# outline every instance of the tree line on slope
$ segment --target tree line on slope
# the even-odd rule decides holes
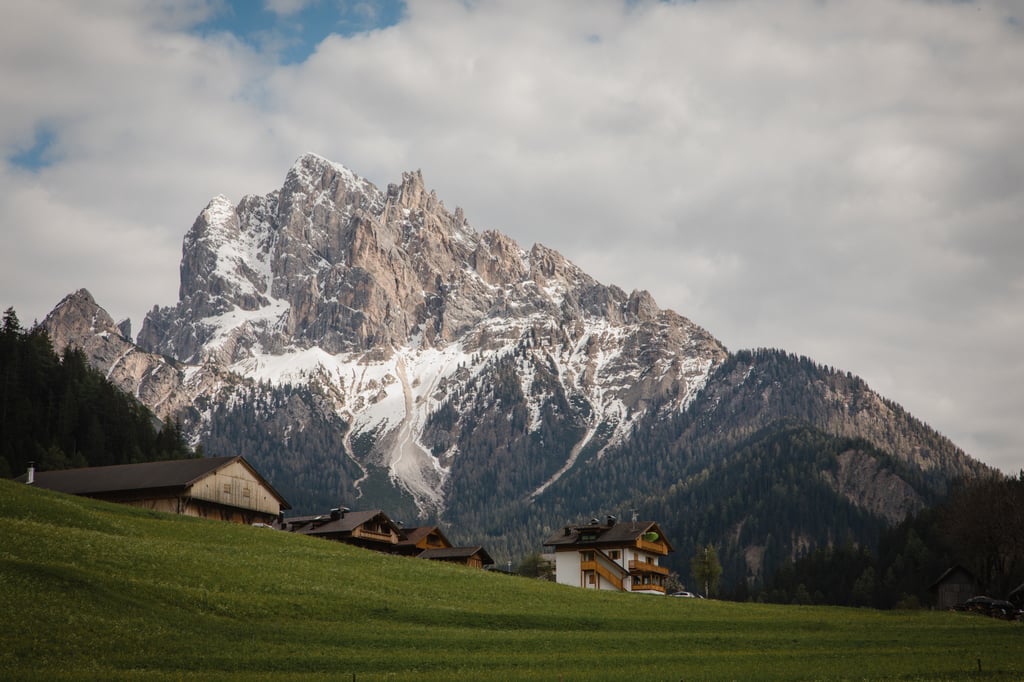
[[[1024,584],[1024,474],[1023,470],[1016,478],[997,475],[959,484],[951,495],[939,505],[921,511],[895,526],[884,530],[875,548],[847,543],[835,546],[824,546],[781,567],[762,590],[733,589],[727,596],[741,600],[750,599],[779,603],[844,605],[883,608],[915,608],[933,603],[934,595],[931,588],[944,571],[958,564],[965,568],[977,578],[977,593],[1004,599],[1016,588]]]
[[[59,356],[54,350],[48,334],[41,327],[23,330],[13,307],[4,312],[0,341],[0,477],[12,477],[24,473],[31,461],[41,470],[122,464],[198,456],[188,446],[177,423],[169,422],[162,425],[143,404],[108,381],[103,374],[92,368],[81,349],[68,347]]]

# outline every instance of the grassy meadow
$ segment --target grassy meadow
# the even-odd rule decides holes
[[[0,480],[0,612],[5,616],[0,641],[0,679],[21,680],[460,680],[990,680],[1024,680],[1024,626],[967,614],[762,605],[594,592],[417,559],[391,557],[330,542],[262,529],[167,515],[52,493]]]

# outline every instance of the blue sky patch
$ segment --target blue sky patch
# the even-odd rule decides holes
[[[319,43],[332,34],[348,37],[392,26],[399,22],[405,10],[405,0],[377,0],[366,2],[339,0],[313,0],[297,11],[285,14],[266,9],[266,4],[249,0],[229,0],[225,9],[209,21],[197,27],[197,31],[201,36],[219,32],[228,32],[255,49],[276,53],[280,62],[284,64],[302,63],[311,55]]]
[[[36,171],[51,165],[58,160],[52,152],[53,145],[57,138],[56,132],[51,126],[38,126],[31,146],[8,157],[8,162],[12,165],[23,170]]]

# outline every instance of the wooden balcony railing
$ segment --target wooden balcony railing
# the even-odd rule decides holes
[[[642,537],[638,537],[635,544],[638,549],[661,555],[667,555],[668,552],[666,546],[662,543],[654,543],[646,541]]]
[[[651,591],[658,592],[663,594],[666,592],[666,588],[664,586],[653,584],[633,584],[631,587],[631,591]]]
[[[628,565],[630,572],[652,573],[665,576],[669,575],[669,570],[665,567],[648,562],[630,560]]]
[[[382,532],[374,531],[363,528],[355,528],[352,533],[353,537],[390,543],[394,543],[398,540],[391,532]]]

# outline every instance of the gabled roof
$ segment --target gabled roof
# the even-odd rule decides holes
[[[674,550],[656,521],[628,521],[608,524],[594,523],[577,526],[567,526],[561,531],[551,536],[542,544],[556,548],[573,546],[585,547],[623,546],[635,544],[637,540],[654,534],[653,542],[664,542],[669,552]]]
[[[957,563],[942,573],[942,575],[938,578],[929,586],[929,590],[933,591],[937,590],[940,585],[951,579],[958,574],[962,575],[968,582],[977,583],[977,579],[971,571]]]
[[[414,546],[426,537],[435,532],[441,538],[446,546],[450,547],[451,543],[438,526],[424,526],[402,529],[402,536],[399,541],[398,546]]]
[[[291,509],[287,501],[241,456],[198,458],[160,461],[143,463],[35,472],[33,485],[43,488],[76,495],[94,495],[135,491],[184,490],[199,480],[239,460],[260,483],[272,493],[284,509]]]
[[[495,562],[481,545],[474,547],[452,547],[440,549],[431,549],[425,550],[416,556],[419,558],[437,560],[464,560],[474,556],[480,556],[481,560],[484,565],[490,565]]]
[[[399,529],[383,511],[379,510],[353,511],[347,511],[333,519],[330,514],[313,517],[302,526],[293,526],[295,532],[308,535],[343,535],[350,534],[353,530],[378,517],[382,517],[385,522],[397,533]],[[295,523],[290,519],[285,520],[290,523]]]

